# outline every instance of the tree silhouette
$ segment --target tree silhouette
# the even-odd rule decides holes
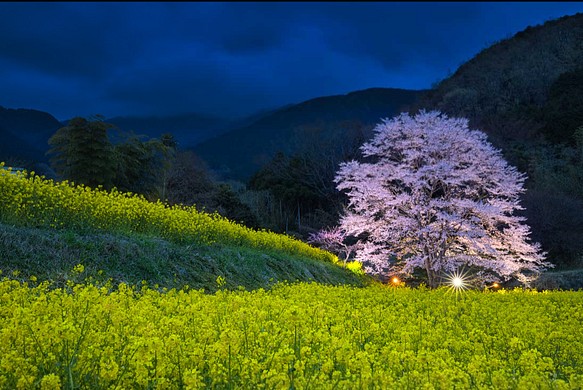
[[[113,147],[108,137],[107,132],[112,126],[99,119],[89,121],[85,118],[75,117],[65,126],[59,129],[48,141],[51,148],[48,152],[53,169],[61,176],[72,181],[94,187],[101,185],[108,189],[112,186],[115,175],[115,164],[113,156]]]

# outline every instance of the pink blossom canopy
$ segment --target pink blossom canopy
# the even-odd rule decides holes
[[[467,119],[449,118],[441,112],[421,112],[412,117],[405,113],[376,125],[374,138],[361,147],[366,162],[351,161],[341,164],[335,180],[338,190],[345,190],[350,200],[345,214],[341,220],[341,228],[351,235],[364,237],[362,246],[357,253],[357,259],[363,263],[366,270],[373,273],[390,272],[410,273],[416,268],[426,269],[431,284],[440,273],[452,272],[463,266],[478,269],[484,279],[509,278],[513,276],[524,283],[551,264],[545,262],[539,244],[529,242],[530,228],[524,224],[525,219],[513,213],[523,208],[519,205],[519,196],[524,190],[525,175],[508,165],[499,151],[490,144],[485,133],[469,129]]]

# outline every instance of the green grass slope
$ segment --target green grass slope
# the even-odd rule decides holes
[[[247,289],[267,288],[278,281],[311,281],[335,285],[342,284],[363,285],[363,277],[337,265],[297,255],[292,255],[272,250],[259,250],[251,248],[216,245],[209,246],[178,244],[156,237],[144,235],[125,235],[102,232],[80,234],[70,231],[12,226],[0,223],[0,269],[3,275],[24,281],[35,277],[39,280],[50,280],[57,286],[64,286],[68,280],[79,281],[90,279],[101,282],[111,279],[115,286],[122,282],[132,285],[138,285],[145,281],[148,285],[179,289],[187,285],[192,288],[213,292],[222,287],[235,290],[241,286]],[[78,272],[73,269],[79,264],[83,265],[83,272]],[[224,280],[224,286],[217,283],[218,276]]]
[[[217,277],[225,281],[220,287],[242,287],[250,289],[269,286],[276,281],[314,281],[333,284],[347,283],[360,285],[364,281],[358,274],[359,268],[354,264],[348,269],[342,267],[335,256],[290,237],[264,231],[255,231],[229,221],[219,216],[202,213],[191,207],[170,207],[162,203],[153,203],[135,195],[91,189],[65,182],[55,183],[33,175],[21,174],[15,175],[0,169],[0,269],[5,275],[16,276],[22,280],[34,277],[50,280],[62,284],[71,279],[79,281],[85,277],[134,284],[144,281],[169,288],[187,286],[213,291],[218,288]],[[85,268],[82,273],[71,271],[79,263]]]

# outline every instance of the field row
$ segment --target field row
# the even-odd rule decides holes
[[[181,388],[338,388],[429,389],[434,388],[575,389],[583,386],[583,293],[579,292],[468,291],[457,296],[446,289],[430,290],[375,286],[364,288],[310,284],[279,284],[269,291],[220,291],[212,295],[193,290],[158,291],[144,286],[140,291],[121,284],[115,288],[71,284],[65,289],[49,289],[46,284],[31,286],[5,278],[0,284],[0,388]]]

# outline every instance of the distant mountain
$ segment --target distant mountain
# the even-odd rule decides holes
[[[574,130],[552,125],[559,119],[564,120],[565,115],[572,116],[575,122],[583,118],[577,111],[583,110],[583,84],[581,74],[583,70],[583,12],[570,16],[565,16],[524,30],[485,49],[458,68],[455,73],[421,96],[416,108],[438,109],[449,114],[469,118],[471,124],[484,130],[499,141],[531,139],[542,133],[547,135],[550,139],[567,141]],[[561,107],[568,109],[561,112]],[[567,108],[565,102],[570,102]]]
[[[47,162],[48,160],[45,154],[49,148],[48,139],[60,128],[67,125],[68,119],[61,122],[48,113],[32,109],[15,109],[0,107],[0,160],[20,161],[30,163]],[[177,116],[157,117],[139,117],[131,116],[106,119],[106,122],[110,123],[125,131],[132,131],[138,135],[145,135],[149,137],[157,137],[166,132],[172,133],[183,148],[187,148],[214,136],[231,127],[242,123],[196,114],[186,114]]]
[[[288,106],[263,115],[253,122],[201,143],[194,147],[194,151],[208,163],[210,167],[218,171],[226,178],[241,180],[246,180],[279,151],[293,153],[298,142],[292,142],[299,128],[314,127],[323,128],[326,137],[343,137],[343,127],[339,124],[348,121],[365,125],[377,124],[380,119],[393,116],[405,107],[414,103],[421,91],[383,88],[373,88],[341,95],[315,98],[298,104]]]
[[[9,160],[18,160],[40,162],[47,160],[45,153],[48,148],[48,140],[62,125],[57,119],[48,113],[31,109],[13,109],[5,108],[0,106],[0,161]]]
[[[292,104],[273,110],[264,110],[248,117],[236,120],[229,120],[197,114],[157,117],[120,116],[104,120],[122,130],[150,137],[157,137],[166,132],[172,133],[183,149],[191,147],[214,168],[228,172],[228,178],[246,179],[265,163],[278,151],[294,152],[293,139],[298,128],[313,126],[326,129],[325,137],[342,137],[342,126],[336,126],[343,121],[352,121],[367,125],[378,123],[380,118],[392,116],[399,110],[415,101],[421,91],[375,88],[342,95],[317,98],[298,104]],[[47,162],[48,139],[60,128],[66,125],[67,121],[60,122],[48,113],[30,109],[11,109],[0,107],[0,160],[12,159],[34,162]]]
[[[109,118],[106,122],[113,124],[123,131],[132,131],[137,135],[144,135],[157,138],[164,133],[172,133],[182,148],[186,148],[191,147],[207,139],[215,136],[223,131],[230,126],[232,122],[224,119],[197,114],[186,114],[182,115],[159,117],[155,116],[149,117],[139,117],[133,116]]]

